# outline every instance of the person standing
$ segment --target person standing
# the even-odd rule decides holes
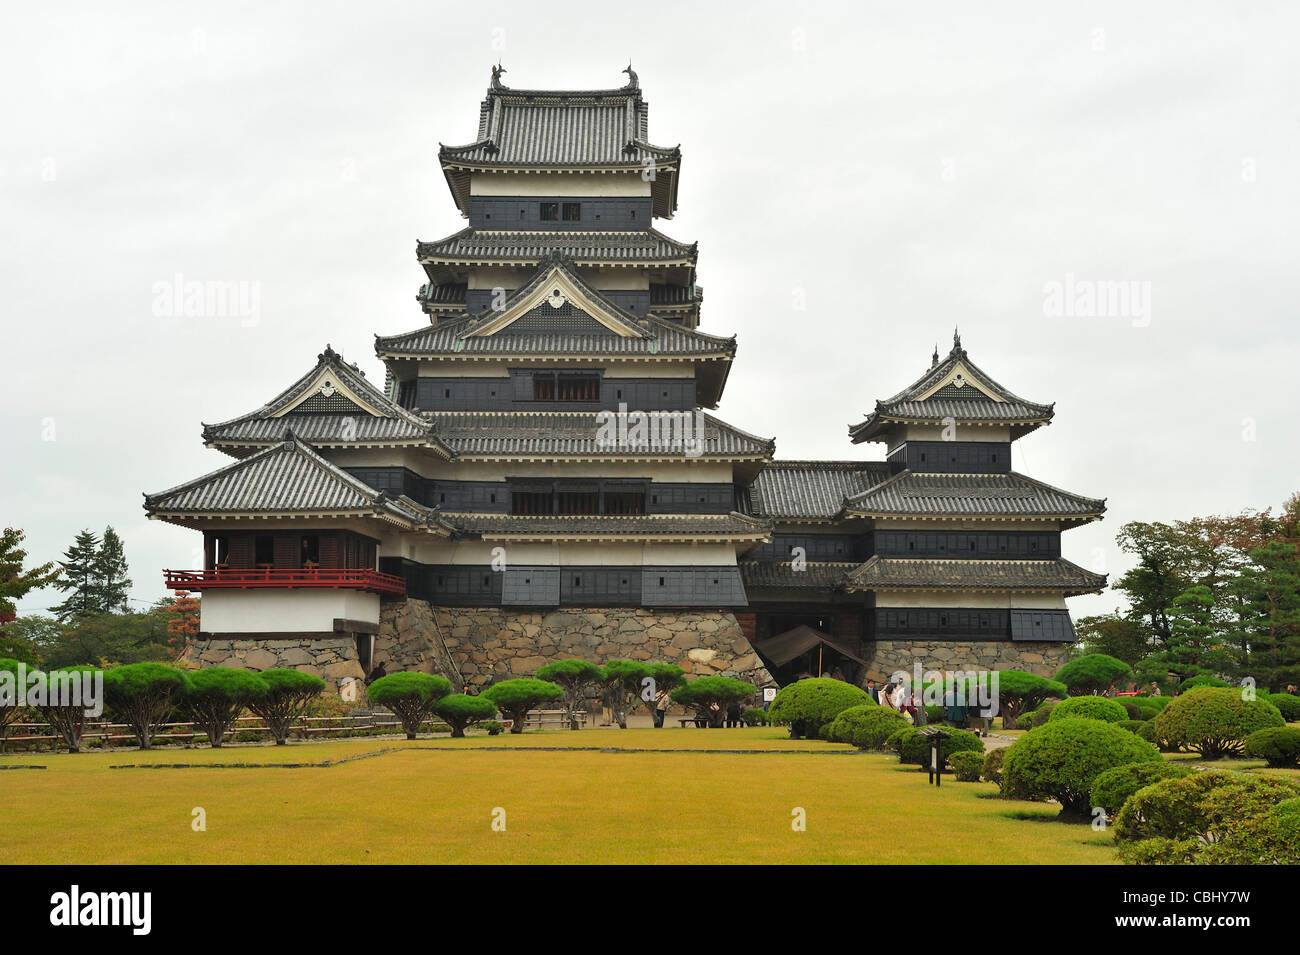
[[[655,728],[663,728],[666,714],[670,700],[670,695],[667,689],[660,689],[655,696],[653,706],[653,722]]]
[[[875,682],[874,679],[869,679],[866,686],[866,690],[873,701],[878,704],[882,701],[880,699],[880,694]]]

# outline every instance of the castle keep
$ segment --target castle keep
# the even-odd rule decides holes
[[[1051,421],[1054,408],[1015,396],[971,361],[959,338],[911,384],[848,429],[851,442],[883,444],[881,460],[779,461],[773,443],[716,418],[737,341],[700,330],[703,293],[696,280],[698,249],[658,230],[676,211],[682,151],[650,142],[647,101],[631,68],[622,88],[584,91],[511,90],[494,69],[473,143],[440,149],[441,170],[467,228],[416,248],[426,279],[416,297],[426,320],[412,332],[376,337],[375,350],[387,373],[379,385],[327,346],[307,372],[259,409],[203,430],[204,443],[234,458],[226,467],[145,499],[148,516],[202,531],[204,567],[166,571],[167,587],[201,592],[201,633],[185,652],[198,665],[303,667],[342,684],[383,660],[390,671],[420,669],[474,685],[531,673],[556,658],[666,660],[697,674],[725,673],[761,684],[836,669],[857,682],[910,668],[1013,667],[1051,673],[1075,636],[1064,598],[1101,589],[1106,579],[1063,558],[1060,532],[1101,517],[1105,505],[1013,472],[1010,443]]]

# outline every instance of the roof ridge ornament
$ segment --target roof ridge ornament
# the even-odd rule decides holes
[[[637,73],[633,70],[630,58],[628,65],[622,72],[629,76],[629,80],[624,88],[627,89],[639,90],[639,79]]]
[[[936,367],[939,363],[940,360],[937,343],[936,341],[934,348],[932,359],[932,363],[931,368]]]
[[[334,350],[328,342],[323,352],[318,354],[318,362],[324,362],[340,357]]]
[[[954,330],[954,335],[953,339],[954,343],[953,352],[960,352],[963,350],[958,329],[955,325]]]
[[[500,59],[497,65],[492,67],[491,80],[491,89],[496,90],[509,89],[501,81],[501,76],[508,71],[501,65]]]

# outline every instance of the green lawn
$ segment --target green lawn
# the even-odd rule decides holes
[[[5,824],[0,827],[0,857],[9,862],[171,863],[378,862],[536,863],[551,862],[844,862],[1109,864],[1116,862],[1110,835],[1081,826],[1014,817],[1054,816],[1055,806],[985,798],[996,791],[991,784],[957,784],[948,776],[939,791],[926,785],[926,775],[883,755],[859,754],[842,745],[788,739],[783,729],[712,730],[540,731],[519,736],[323,742],[276,747],[6,755],[0,765],[43,765],[43,770],[0,771]],[[116,764],[255,763],[259,768],[109,769]],[[321,767],[287,768],[276,763],[325,761],[376,753],[380,755]],[[205,809],[207,832],[191,831],[192,808]],[[791,831],[792,810],[806,811],[807,831]],[[492,815],[495,808],[505,809],[506,832],[492,831]]]

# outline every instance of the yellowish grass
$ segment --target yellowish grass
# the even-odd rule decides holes
[[[990,784],[957,784],[948,776],[939,791],[926,785],[926,776],[888,756],[856,754],[834,743],[789,740],[781,729],[586,731],[463,739],[361,740],[269,747],[0,756],[0,764],[45,765],[45,770],[2,771],[6,824],[0,827],[0,853],[10,862],[172,863],[379,862],[531,863],[554,862],[683,862],[1114,863],[1111,836],[1083,826],[1011,818],[1011,814],[1053,815],[1054,806],[981,798],[996,791]],[[263,768],[109,769],[124,763],[261,763]],[[335,760],[387,750],[391,752],[326,767],[286,768],[276,763]],[[207,832],[191,831],[192,809],[206,811]],[[793,810],[806,813],[807,831],[792,831]],[[504,809],[506,832],[492,831],[493,811]],[[663,748],[671,752],[609,751]],[[738,754],[700,751],[746,749]]]

